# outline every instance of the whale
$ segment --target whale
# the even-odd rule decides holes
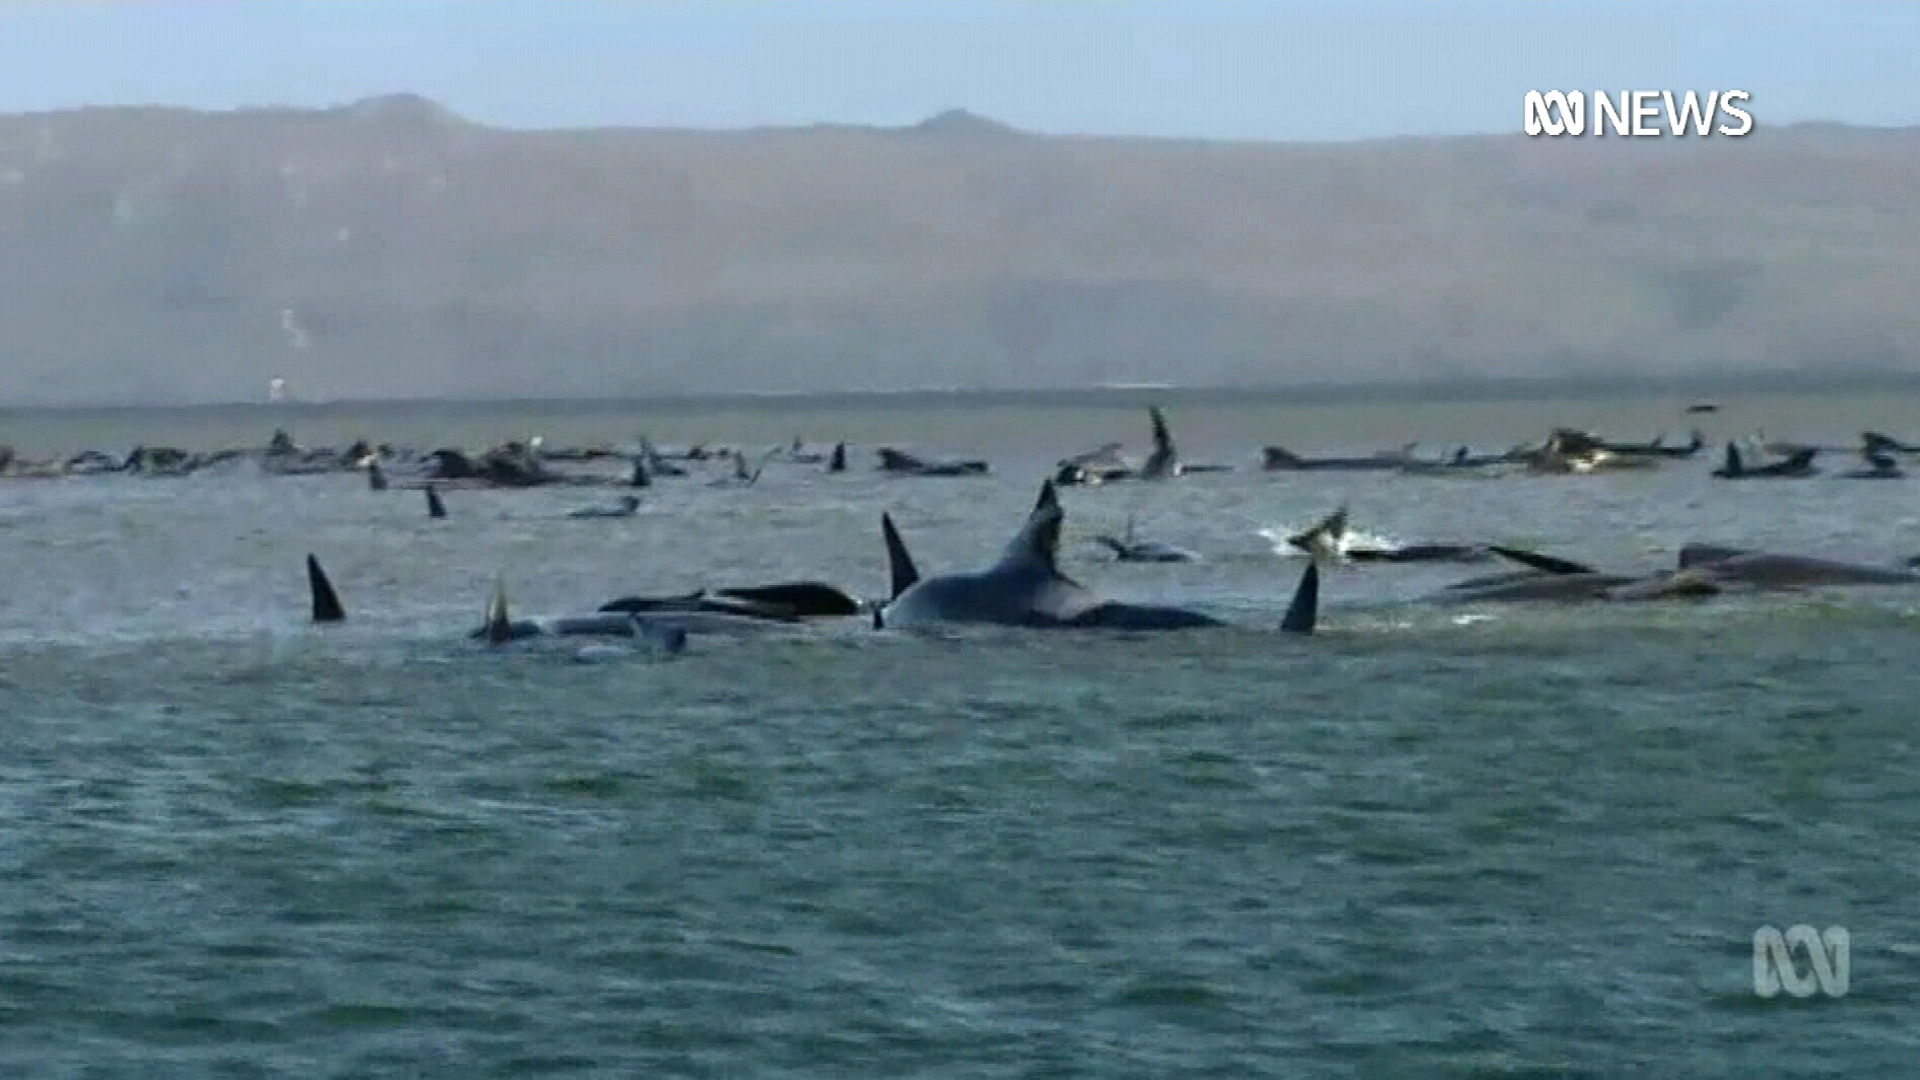
[[[1152,480],[1179,476],[1183,469],[1162,410],[1157,405],[1149,407],[1149,414],[1152,439],[1154,448],[1139,470],[1139,479]]]
[[[1920,583],[1920,573],[1905,569],[1851,563],[1814,557],[1773,553],[1716,545],[1695,543],[1682,546],[1677,563],[1683,569],[1702,569],[1722,581],[1762,590],[1786,590],[1812,587],[1837,586],[1903,585]]]
[[[1843,478],[1852,479],[1903,479],[1906,475],[1888,451],[1869,446],[1861,451],[1861,456],[1867,464],[1865,468],[1852,470],[1842,474]]]
[[[757,586],[737,586],[698,590],[683,594],[664,596],[630,596],[618,598],[601,605],[599,612],[710,612],[779,621],[792,622],[807,618],[852,616],[865,610],[862,602],[834,586],[814,581],[790,581]]]
[[[1349,541],[1349,509],[1344,505],[1307,529],[1286,538],[1286,543],[1295,549],[1318,557],[1342,559],[1353,562],[1406,563],[1455,562],[1478,562],[1492,558],[1492,553],[1485,545],[1460,543],[1356,544]]]
[[[1262,447],[1262,468],[1267,471],[1398,471],[1411,462],[1411,455],[1404,450],[1397,452],[1383,452],[1364,457],[1334,457],[1308,458],[1276,445]]]
[[[1796,448],[1779,461],[1760,466],[1747,465],[1735,444],[1729,441],[1725,447],[1723,464],[1711,473],[1712,477],[1725,479],[1805,478],[1817,474],[1820,470],[1812,464],[1818,448]]]
[[[1712,572],[1688,567],[1637,574],[1605,572],[1577,562],[1510,547],[1489,544],[1488,551],[1527,567],[1518,571],[1482,576],[1457,582],[1442,590],[1441,599],[1455,602],[1596,601],[1644,601],[1709,597],[1723,592],[1722,584]]]
[[[468,636],[494,647],[535,638],[551,637],[640,638],[665,652],[676,653],[684,648],[690,627],[683,622],[650,619],[630,613],[598,613],[581,616],[566,616],[546,619],[514,618],[510,610],[503,577],[496,577],[494,589],[488,603],[484,624]]]
[[[730,586],[712,590],[713,594],[728,599],[785,608],[802,617],[849,616],[859,614],[864,608],[862,602],[839,588],[822,582],[802,580],[755,586]]]
[[[1059,571],[1057,553],[1064,515],[1050,477],[1026,521],[992,566],[975,571],[923,576],[912,562],[889,514],[881,517],[895,595],[884,606],[876,606],[874,621],[878,628],[911,628],[955,624],[974,624],[1034,628],[1098,628],[1132,630],[1156,630],[1227,625],[1222,620],[1185,608],[1104,599]],[[1290,633],[1311,634],[1316,620],[1318,601],[1318,566],[1308,563],[1280,629]]]
[[[1442,592],[1449,599],[1469,601],[1553,600],[1642,600],[1715,595],[1726,591],[1775,592],[1824,587],[1903,585],[1920,584],[1920,573],[1907,569],[1859,564],[1807,556],[1773,553],[1713,544],[1692,543],[1682,546],[1673,569],[1635,575],[1603,572],[1580,563],[1514,548],[1490,545],[1488,549],[1530,569],[1456,582]]]
[[[987,462],[975,459],[942,461],[930,461],[904,451],[888,447],[876,449],[876,456],[880,459],[879,470],[909,476],[938,477],[982,475],[990,471]]]
[[[1103,534],[1093,538],[1113,552],[1116,562],[1181,563],[1199,561],[1199,556],[1192,551],[1161,541],[1118,538]]]
[[[1174,563],[1199,561],[1199,556],[1193,552],[1162,541],[1136,539],[1134,529],[1134,519],[1129,516],[1124,534],[1120,538],[1102,533],[1092,538],[1113,552],[1116,561],[1128,562]]]
[[[1055,465],[1054,479],[1057,485],[1065,486],[1098,484],[1130,477],[1134,472],[1119,455],[1124,444],[1117,442],[1110,442],[1094,449],[1063,459]]]
[[[1862,443],[1862,452],[1866,454],[1879,453],[1920,453],[1920,445],[1903,442],[1881,432],[1868,430],[1861,433]]]
[[[333,586],[315,556],[310,552],[306,558],[306,567],[311,603],[311,621],[315,623],[327,623],[343,621],[346,617],[344,608]]]
[[[1149,406],[1150,429],[1154,448],[1139,470],[1137,478],[1143,480],[1157,480],[1198,473],[1231,471],[1232,466],[1221,464],[1199,464],[1184,462],[1180,457],[1170,433],[1170,428],[1159,405]]]
[[[1636,443],[1603,439],[1583,432],[1577,433],[1587,438],[1593,447],[1616,454],[1635,455],[1681,459],[1690,458],[1705,447],[1703,432],[1696,428],[1692,430],[1689,443],[1681,445],[1670,445],[1664,442],[1664,434],[1660,434],[1648,443]]]
[[[428,483],[424,488],[428,515],[430,519],[444,519],[447,515],[446,508],[438,492],[432,483]]]
[[[780,448],[776,447],[762,456],[754,466],[749,468],[745,454],[738,450],[732,450],[729,455],[733,467],[730,475],[709,479],[708,484],[715,487],[749,486],[757,482],[766,464],[781,453]]]
[[[1113,442],[1059,461],[1054,468],[1053,481],[1060,486],[1095,485],[1125,480],[1162,480],[1193,473],[1231,471],[1230,465],[1185,463],[1181,460],[1162,409],[1152,404],[1148,409],[1153,448],[1138,468],[1128,465],[1121,455],[1122,443]]]
[[[623,495],[613,504],[584,507],[573,510],[566,515],[570,518],[595,518],[628,517],[636,514],[640,501],[637,496]]]

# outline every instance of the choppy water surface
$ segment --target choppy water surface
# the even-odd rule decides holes
[[[595,491],[450,492],[450,520],[428,522],[415,492],[372,493],[355,476],[19,481],[0,484],[0,941],[0,1076],[1091,1076],[1537,1077],[1903,1075],[1920,1062],[1920,875],[1920,595],[1894,591],[1706,604],[1461,611],[1412,601],[1471,569],[1347,568],[1327,577],[1321,634],[1305,642],[1268,633],[1300,569],[1257,535],[1351,501],[1356,525],[1403,540],[1509,540],[1617,567],[1668,563],[1682,541],[1716,539],[1886,562],[1920,550],[1919,481],[1717,484],[1703,459],[1645,475],[1495,479],[1260,474],[1245,468],[1259,442],[1363,450],[1419,438],[1502,446],[1585,416],[1512,405],[1407,414],[1396,438],[1372,412],[1191,408],[1172,417],[1189,458],[1241,463],[1237,473],[1065,493],[1070,572],[1116,595],[1199,601],[1248,627],[1157,636],[984,633],[929,640],[845,627],[745,641],[698,639],[681,658],[578,665],[565,650],[485,654],[463,642],[499,569],[525,612],[579,611],[617,594],[809,575],[875,595],[885,583],[876,519],[892,510],[925,569],[973,566],[1001,546],[1054,457],[1112,438],[1144,443],[1137,415],[1095,411],[645,418],[661,440],[887,439],[995,460],[987,479],[892,479],[783,465],[742,491],[665,480],[631,520],[563,520]],[[1752,989],[1755,928],[1844,925],[1853,960],[1846,996],[1760,999]],[[1142,533],[1202,551],[1198,566],[1113,566],[1086,541],[1133,515]],[[31,424],[21,449],[160,441],[161,418]],[[351,417],[295,429],[301,441],[436,441],[453,422],[427,415],[368,431]],[[630,435],[638,419],[541,417],[495,423],[469,445],[539,427],[552,443]],[[326,562],[354,617],[336,628],[306,626],[302,555]],[[1769,434],[1844,441],[1876,418],[1825,402]],[[1667,404],[1640,404],[1609,435],[1684,429]]]

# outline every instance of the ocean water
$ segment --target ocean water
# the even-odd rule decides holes
[[[1698,419],[1663,401],[1399,405],[1175,404],[1169,413],[1188,459],[1235,463],[1235,472],[1063,492],[1068,572],[1113,596],[1196,603],[1239,625],[1177,634],[877,633],[858,621],[583,664],[567,646],[489,652],[466,642],[497,573],[524,614],[581,612],[615,595],[810,576],[876,596],[886,583],[877,517],[891,511],[925,571],[977,566],[1005,544],[1055,458],[1114,439],[1145,446],[1144,417],[1109,406],[818,410],[315,413],[289,423],[303,444],[619,440],[853,443],[850,474],[775,462],[752,488],[663,479],[632,519],[568,520],[595,490],[448,491],[449,519],[429,522],[416,491],[373,492],[355,475],[265,478],[246,468],[179,479],[0,480],[0,1077],[1765,1077],[1905,1075],[1920,1061],[1920,590],[1888,589],[1667,605],[1448,607],[1423,598],[1481,567],[1337,567],[1325,576],[1320,633],[1302,640],[1271,631],[1303,565],[1261,538],[1349,502],[1356,527],[1402,541],[1505,540],[1611,567],[1670,565],[1680,543],[1702,539],[1886,563],[1920,551],[1920,483],[1712,481],[1710,453],[1648,474],[1491,478],[1259,473],[1262,442],[1306,452],[1511,445],[1568,422],[1626,439],[1687,430],[1848,443],[1863,426],[1910,438],[1916,400],[1834,397],[1745,399]],[[12,416],[0,438],[28,455],[88,447],[261,445],[274,416],[153,414]],[[1852,970],[1843,996],[1756,995],[1754,931],[1801,924],[1848,930]],[[874,444],[991,458],[989,477],[903,480],[871,471]],[[1114,565],[1089,540],[1133,518],[1140,533],[1200,551],[1193,565]],[[308,626],[302,562],[321,558],[352,614],[344,625]]]

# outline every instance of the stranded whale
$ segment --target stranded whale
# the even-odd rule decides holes
[[[1056,561],[1063,516],[1052,481],[1047,480],[1026,523],[992,566],[976,571],[921,577],[888,515],[882,520],[895,596],[874,614],[877,627],[911,627],[957,623],[1047,628],[1068,627],[1149,630],[1226,625],[1219,619],[1181,607],[1103,600],[1061,572]],[[1316,620],[1318,597],[1318,567],[1311,562],[1304,572],[1280,629],[1291,633],[1311,634]]]

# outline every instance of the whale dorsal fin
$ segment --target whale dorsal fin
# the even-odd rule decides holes
[[[446,508],[434,485],[428,484],[425,488],[425,496],[429,517],[435,519],[446,518]]]
[[[1730,476],[1738,476],[1744,471],[1742,457],[1734,443],[1729,441],[1726,446],[1724,458],[1724,472]]]
[[[311,619],[315,623],[343,621],[346,617],[344,609],[330,581],[314,555],[309,552],[306,565],[311,597]]]
[[[1488,550],[1510,560],[1535,569],[1554,574],[1582,574],[1595,573],[1594,568],[1575,562],[1520,549],[1489,544]]]
[[[1165,417],[1158,405],[1148,407],[1153,441],[1156,451],[1170,455],[1174,453],[1175,449]]]
[[[1051,576],[1061,576],[1057,568],[1057,552],[1064,515],[1050,477],[1043,485],[1035,506],[1026,522],[1006,548],[995,568],[1004,570],[1015,569],[1041,569]]]
[[[1050,479],[1044,481],[1031,514],[1037,514],[1047,511],[1056,511],[1060,510],[1056,489],[1052,481]]]
[[[883,513],[882,520],[883,534],[888,558],[890,582],[890,598],[895,599],[919,581],[920,575],[889,514]]]
[[[1317,560],[1310,560],[1299,581],[1293,598],[1279,628],[1284,632],[1300,634],[1311,634],[1316,624],[1319,588],[1319,573]]]
[[[504,583],[504,574],[497,574],[495,580],[494,586],[487,608],[485,626],[485,636],[490,643],[499,644],[511,639],[511,621],[508,601]]]

